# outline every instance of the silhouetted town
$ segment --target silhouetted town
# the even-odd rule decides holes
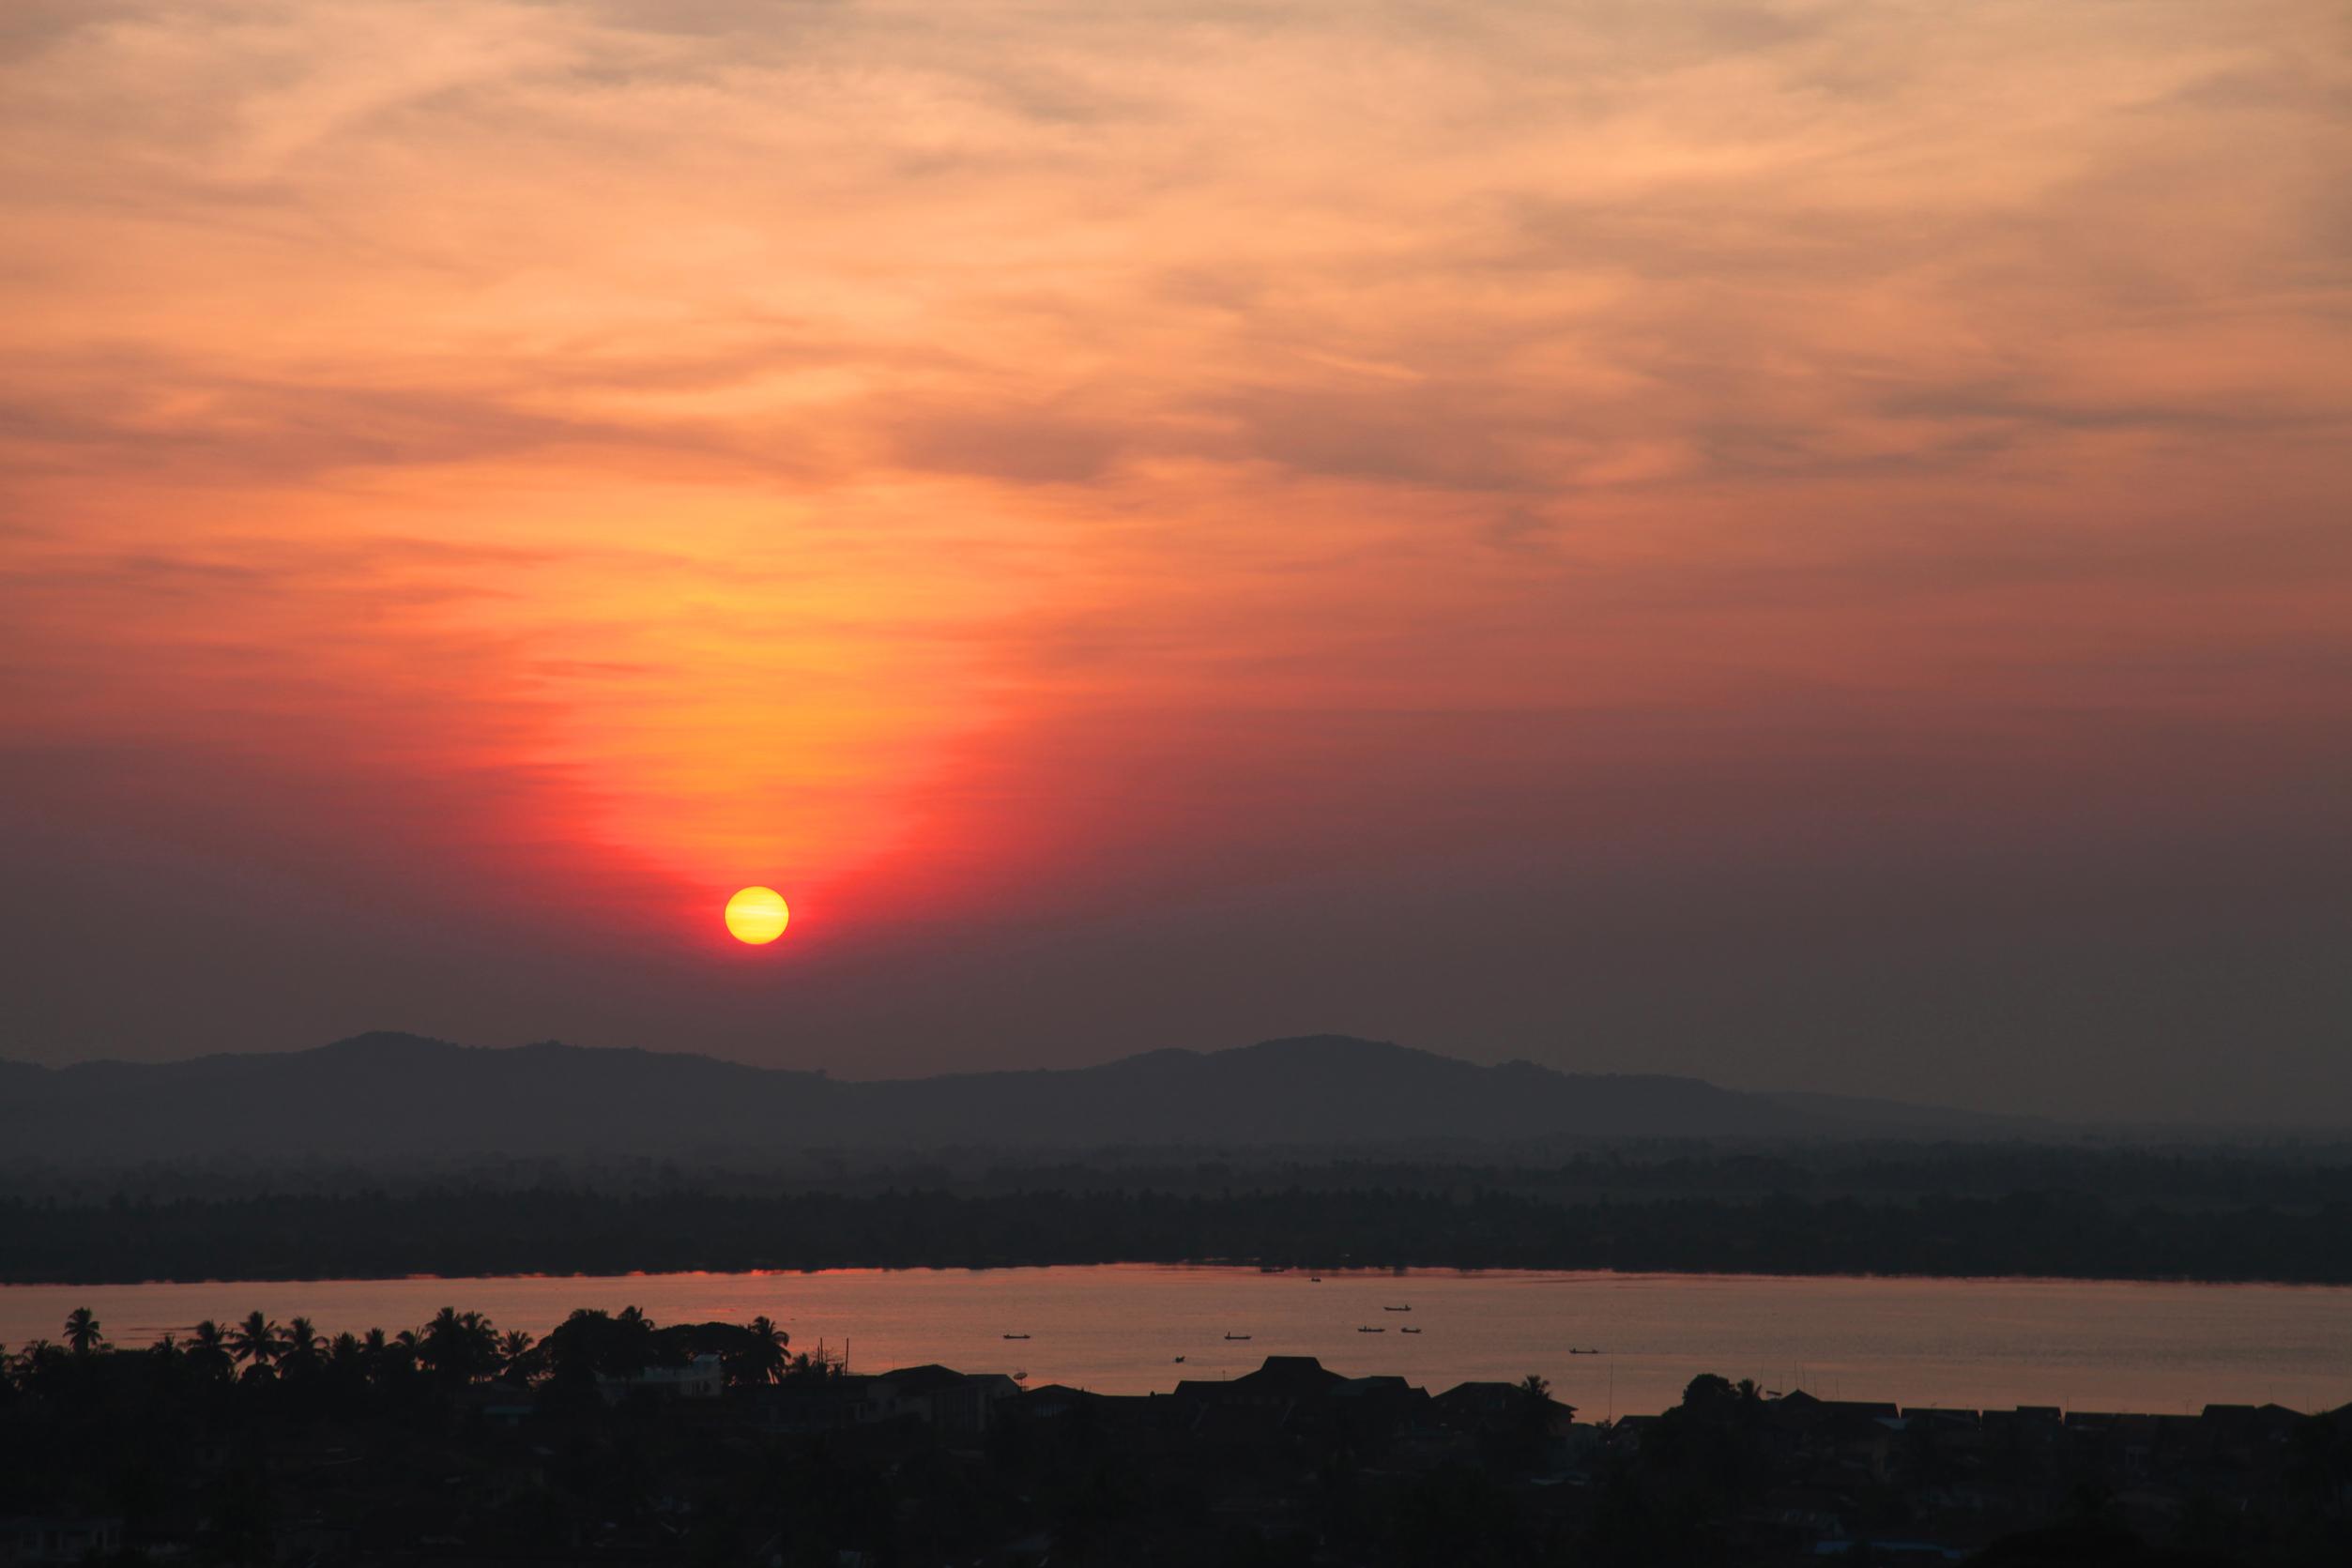
[[[86,1310],[10,1359],[0,1385],[0,1563],[745,1564],[782,1568],[946,1564],[1779,1564],[1784,1563],[2335,1564],[2352,1560],[2352,1411],[2213,1405],[2195,1414],[1929,1408],[1775,1392],[1703,1375],[1667,1413],[1596,1422],[1552,1396],[1542,1377],[1430,1390],[1276,1355],[1247,1375],[1129,1396],[929,1365],[857,1373],[823,1347],[796,1349],[771,1321],[657,1326],[637,1311],[575,1313],[542,1340],[449,1308],[417,1332],[325,1337],[304,1319],[206,1323],[145,1348],[114,1348]]]

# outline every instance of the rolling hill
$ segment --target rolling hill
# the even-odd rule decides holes
[[[374,1033],[297,1053],[215,1056],[162,1064],[96,1062],[53,1069],[0,1062],[0,1147],[24,1157],[110,1162],[200,1157],[381,1159],[499,1154],[515,1156],[962,1147],[1079,1149],[1110,1145],[1335,1146],[1450,1140],[1642,1137],[1985,1136],[2023,1123],[1885,1103],[1734,1092],[1686,1076],[1565,1073],[1522,1061],[1486,1066],[1390,1043],[1328,1035],[1282,1040],[1213,1053],[1165,1049],[1081,1069],[952,1074],[904,1080],[848,1081],[689,1055],[541,1043],[506,1049],[470,1047],[410,1035]]]

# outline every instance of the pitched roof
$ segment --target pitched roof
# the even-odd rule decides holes
[[[922,1365],[893,1370],[881,1375],[877,1380],[887,1385],[893,1394],[923,1393],[960,1385],[968,1381],[967,1375],[935,1363],[926,1363]]]
[[[1232,1379],[1230,1385],[1256,1393],[1321,1393],[1347,1380],[1341,1375],[1323,1368],[1317,1358],[1301,1356],[1268,1356],[1258,1370]]]

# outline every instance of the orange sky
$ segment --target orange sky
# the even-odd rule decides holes
[[[2271,1069],[2248,1115],[2318,1095],[2352,1119],[2337,975],[2352,761],[2352,25],[2333,0],[2129,4],[762,5],[744,0],[161,4],[35,0],[0,25],[0,806],[23,878],[8,909],[31,999],[0,1054],[44,1059],[305,1044],[366,1027],[694,1048],[855,1073],[1068,1060],[1332,1026],[1464,1052],[2008,1104],[2082,1105],[2146,1048],[2149,1115],[2211,1103],[2256,1037]],[[716,910],[744,882],[784,889],[796,920],[775,950],[735,951]]]

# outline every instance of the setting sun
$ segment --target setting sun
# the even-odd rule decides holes
[[[739,891],[728,901],[725,914],[725,925],[734,936],[746,944],[762,945],[775,941],[783,935],[789,918],[788,908],[784,899],[774,890],[762,886],[752,886]]]

